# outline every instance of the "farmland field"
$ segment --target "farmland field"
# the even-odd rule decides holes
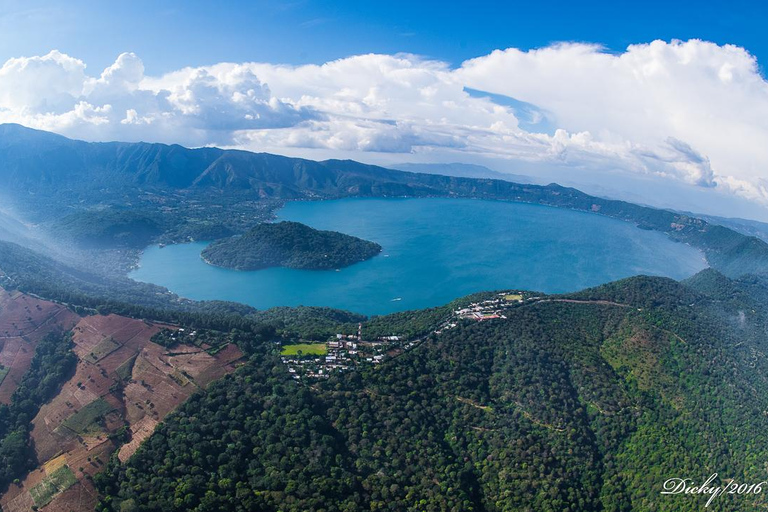
[[[36,506],[41,507],[46,505],[51,502],[56,495],[70,487],[77,482],[74,474],[68,466],[63,465],[52,473],[39,484],[32,488],[30,492]]]
[[[107,338],[102,341],[84,358],[88,361],[93,363],[97,362],[102,359],[107,355],[118,349],[121,345],[113,340],[112,338]]]
[[[39,466],[0,495],[0,510],[8,512],[27,512],[35,507],[49,511],[93,510],[98,502],[92,479],[117,450],[122,461],[130,457],[168,413],[198,390],[206,388],[209,383],[235,370],[243,356],[237,345],[230,343],[226,333],[209,332],[201,348],[182,341],[171,351],[150,341],[156,333],[174,326],[113,315],[91,315],[82,317],[60,305],[0,289],[0,380],[0,403],[7,402],[30,364],[39,340],[50,332],[72,332],[73,353],[79,358],[74,374],[64,383],[56,396],[42,406],[31,422],[33,426],[30,438]],[[109,435],[127,429],[131,434],[131,440],[123,447]]]
[[[111,405],[104,400],[99,398],[84,407],[75,414],[71,416],[61,424],[63,426],[79,434],[85,434],[92,430],[93,425],[102,417],[114,409]]]

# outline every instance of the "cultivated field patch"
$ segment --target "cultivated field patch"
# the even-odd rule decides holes
[[[12,485],[0,499],[3,512],[27,512],[35,506],[51,512],[92,511],[98,502],[98,494],[90,478],[103,469],[116,449],[121,460],[127,460],[154,431],[158,423],[190,396],[216,379],[234,370],[244,357],[236,345],[226,343],[228,336],[224,334],[219,340],[211,330],[211,339],[201,346],[180,343],[170,349],[151,342],[150,338],[163,329],[178,329],[173,326],[111,315],[95,315],[81,318],[72,317],[66,330],[72,330],[73,350],[79,359],[73,376],[65,383],[57,396],[42,406],[34,420],[31,436],[37,460],[46,462],[28,474],[19,485]],[[0,360],[15,360],[22,348],[34,355],[34,345],[18,337],[4,339],[0,337]],[[0,302],[12,300],[0,290]],[[211,346],[218,347],[214,356],[206,351]],[[123,432],[128,432],[128,442],[120,441]],[[64,310],[57,319],[71,312]],[[0,304],[0,319],[4,312]]]
[[[97,345],[93,349],[89,354],[84,357],[85,360],[92,363],[95,363],[99,361],[122,346],[110,337],[104,339]]]
[[[30,365],[38,342],[51,332],[59,333],[68,331],[80,320],[76,314],[61,305],[41,300],[16,292],[9,292],[0,288],[0,403],[7,403]]]
[[[30,493],[34,502],[37,507],[42,507],[51,502],[56,495],[67,489],[77,482],[74,474],[68,466],[64,465],[59,468],[45,478],[41,483],[30,489]]]
[[[98,425],[108,413],[115,409],[103,399],[99,398],[84,407],[79,411],[65,420],[62,424],[62,426],[78,434],[82,435],[100,430]]]

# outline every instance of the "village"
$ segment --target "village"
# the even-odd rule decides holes
[[[290,344],[282,346],[281,359],[295,379],[324,379],[336,372],[348,371],[363,365],[377,365],[415,347],[423,341],[425,337],[409,339],[401,335],[380,336],[373,339],[365,339],[361,322],[356,334],[338,334],[326,341],[305,341],[299,344]],[[449,317],[437,325],[431,332],[438,335],[445,331],[456,327],[461,322],[479,322],[506,318],[504,311],[540,297],[525,296],[522,292],[508,291],[497,294],[492,298],[467,304],[458,309],[452,311]]]

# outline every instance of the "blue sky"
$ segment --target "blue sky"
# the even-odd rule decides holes
[[[683,2],[530,2],[337,1],[253,2],[200,1],[0,0],[0,123],[11,122],[91,141],[115,140],[178,143],[192,147],[212,145],[320,159],[347,158],[383,165],[406,163],[461,163],[485,165],[495,170],[574,185],[588,191],[666,207],[671,206],[717,214],[768,219],[768,88],[762,63],[768,60],[768,38],[764,37],[768,8],[764,3],[744,0]]]
[[[662,40],[699,38],[720,44],[731,43],[744,47],[759,58],[768,57],[768,39],[764,35],[768,9],[763,2],[738,0],[722,1],[671,1],[525,2],[351,1],[326,1],[252,2],[182,0],[113,2],[93,0],[58,1],[0,0],[0,61],[19,56],[42,55],[55,48],[88,62],[92,66],[103,69],[125,50],[140,54],[148,73],[156,74],[186,66],[199,66],[225,61],[257,61],[293,64],[320,63],[354,54],[411,52],[457,65],[464,60],[508,47],[524,49],[543,47],[560,40],[599,43],[614,51],[623,51],[629,44]]]

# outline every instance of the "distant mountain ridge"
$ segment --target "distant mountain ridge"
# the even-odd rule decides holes
[[[509,173],[499,172],[481,165],[461,163],[436,164],[434,163],[402,163],[387,166],[392,169],[416,173],[434,174],[448,176],[487,179],[495,179],[527,184],[539,184],[540,181],[530,176]]]
[[[0,186],[15,193],[20,201],[29,203],[27,208],[37,212],[59,208],[55,213],[86,210],[111,198],[112,203],[133,208],[140,199],[145,209],[169,216],[175,215],[174,224],[187,223],[193,214],[199,222],[217,211],[221,221],[225,201],[231,207],[238,200],[252,203],[258,199],[328,199],[346,197],[452,197],[519,201],[591,212],[634,223],[642,228],[663,232],[675,239],[703,250],[710,265],[729,276],[768,272],[768,244],[725,227],[713,225],[693,216],[591,196],[575,189],[552,184],[546,186],[516,183],[500,180],[457,177],[399,171],[348,160],[315,161],[261,153],[213,148],[188,149],[177,145],[114,142],[94,143],[72,140],[58,135],[7,124],[0,126]],[[245,232],[235,225],[233,232]]]

